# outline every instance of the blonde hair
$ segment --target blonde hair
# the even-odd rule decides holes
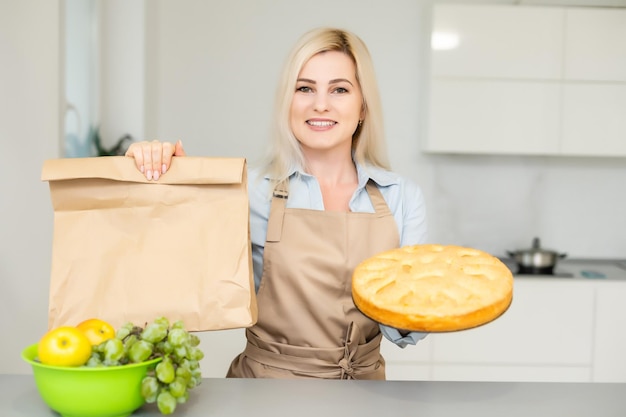
[[[308,60],[317,54],[329,51],[339,51],[349,56],[355,64],[357,81],[362,91],[364,116],[362,122],[353,135],[352,148],[355,160],[360,164],[368,164],[389,169],[384,135],[382,109],[373,63],[367,47],[359,37],[347,31],[331,28],[318,28],[305,33],[295,45],[288,57],[277,89],[273,125],[272,146],[266,162],[267,173],[273,181],[277,183],[287,178],[291,170],[304,167],[304,157],[299,144],[291,129],[289,122],[290,110],[298,75]]]

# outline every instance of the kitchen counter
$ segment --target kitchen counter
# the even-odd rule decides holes
[[[508,258],[499,258],[512,272],[515,278],[541,279],[546,278],[561,279],[579,281],[609,281],[626,282],[626,261],[619,259],[567,259],[561,260],[557,263],[553,274],[521,274],[517,272],[519,268],[515,260]]]
[[[173,415],[182,417],[293,416],[343,416],[416,415],[420,417],[448,417],[462,415],[466,417],[566,416],[571,417],[623,417],[626,413],[626,384],[574,383],[465,382],[379,381],[279,380],[222,379],[204,379],[202,384],[193,390],[189,402],[178,409]],[[0,375],[0,415],[10,417],[59,417],[43,403],[39,396],[32,375]],[[153,403],[137,411],[133,416],[156,417],[161,415]]]

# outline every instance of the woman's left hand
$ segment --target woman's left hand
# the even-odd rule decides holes
[[[134,158],[136,166],[145,176],[149,180],[156,180],[169,169],[172,156],[185,156],[186,154],[183,148],[180,140],[173,144],[169,142],[160,142],[155,140],[150,142],[146,141],[134,143],[129,147],[125,155]]]

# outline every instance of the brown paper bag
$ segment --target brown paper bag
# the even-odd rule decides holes
[[[147,181],[135,166],[133,159],[121,156],[47,160],[43,165],[42,180],[48,181],[54,210],[54,224],[49,304],[49,328],[65,325],[75,325],[84,320],[95,317],[105,320],[117,328],[128,321],[142,325],[160,316],[167,317],[170,321],[183,320],[188,331],[201,331],[249,327],[257,321],[257,309],[253,278],[249,226],[246,160],[238,158],[209,158],[195,157],[173,158],[170,170],[157,181]]]

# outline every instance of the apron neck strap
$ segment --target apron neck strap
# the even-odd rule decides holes
[[[271,202],[270,213],[268,221],[266,241],[269,242],[279,242],[281,239],[283,225],[283,221],[287,198],[288,198],[288,192],[289,180],[287,178],[276,185],[274,189]]]
[[[390,212],[389,208],[380,191],[374,182],[370,179],[366,184],[366,188],[374,209],[377,214],[386,214]]]

